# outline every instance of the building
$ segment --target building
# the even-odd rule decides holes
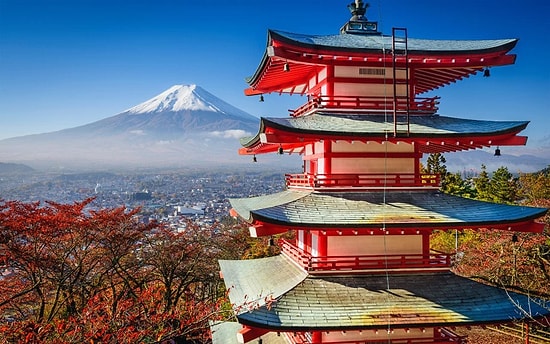
[[[265,54],[244,93],[259,96],[273,92],[308,95],[308,101],[285,118],[261,118],[259,133],[242,141],[241,154],[301,154],[304,173],[286,175],[286,189],[280,193],[231,201],[233,215],[248,223],[252,237],[268,237],[294,230],[296,238],[293,242],[278,240],[283,254],[270,258],[242,261],[220,261],[221,271],[239,323],[218,324],[213,330],[213,343],[464,343],[466,339],[452,332],[454,327],[506,323],[517,320],[548,316],[549,312],[524,295],[509,292],[455,275],[450,270],[452,255],[430,250],[430,234],[435,230],[481,228],[517,232],[542,232],[543,225],[533,221],[546,213],[547,209],[488,203],[440,193],[438,176],[420,173],[420,160],[424,154],[453,152],[481,148],[525,144],[527,138],[518,134],[528,125],[527,121],[486,121],[447,117],[437,114],[439,97],[420,97],[424,93],[478,73],[489,76],[490,68],[513,64],[516,56],[509,53],[517,43],[517,39],[440,41],[408,38],[406,28],[394,28],[391,36],[378,32],[377,23],[366,20],[366,5],[359,0],[349,6],[352,16],[336,35],[322,36],[269,31]]]

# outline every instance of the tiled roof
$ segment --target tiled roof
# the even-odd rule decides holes
[[[311,35],[292,33],[281,31],[270,30],[269,35],[274,38],[278,39],[282,39],[304,45],[321,46],[330,48],[360,50],[392,50],[392,37],[381,35],[346,34],[326,35]],[[459,52],[467,52],[490,51],[496,49],[502,50],[504,48],[511,49],[517,43],[517,39],[468,40],[440,40],[408,38],[407,42],[409,53],[416,52],[438,52],[442,53]]]
[[[364,115],[319,113],[309,116],[278,118],[262,118],[263,126],[272,126],[293,132],[335,134],[345,134],[350,133],[360,136],[382,136],[393,129],[392,117],[386,118],[382,115]],[[417,116],[413,115],[409,117],[411,137],[432,137],[437,136],[446,137],[496,134],[522,130],[528,125],[529,121],[499,121],[477,120],[447,117],[436,115],[427,115]],[[398,117],[397,121],[402,123],[407,121],[407,117]]]
[[[243,313],[251,309],[263,306],[271,300],[280,296],[291,289],[307,277],[307,273],[292,261],[281,256],[272,257],[250,260],[237,261],[227,260],[219,260],[219,264],[221,269],[226,286],[228,289],[231,302],[237,314]],[[272,281],[269,283],[264,283],[267,281]]]
[[[477,226],[530,220],[544,215],[547,209],[530,207],[489,203],[445,194],[436,190],[418,191],[397,191],[385,192],[381,191],[361,192],[322,192],[288,190],[271,195],[239,199],[230,199],[231,205],[240,216],[248,221],[259,220],[267,223],[317,227],[378,227],[384,223],[387,227],[412,226],[418,227],[439,225],[444,226]]]
[[[381,328],[390,325],[396,327],[412,327],[448,325],[461,325],[506,322],[526,317],[548,315],[550,312],[535,303],[526,296],[479,283],[450,273],[432,273],[434,274],[368,275],[341,277],[308,277],[299,282],[287,292],[277,297],[276,301],[268,306],[261,306],[238,315],[239,322],[249,325],[274,329],[289,330],[363,328]],[[227,288],[242,284],[246,285],[246,292],[252,294],[261,293],[266,287],[271,288],[280,283],[287,284],[278,275],[263,274],[252,283],[248,278],[254,273],[261,273],[262,269],[273,271],[274,267],[269,267],[270,261],[264,261],[265,265],[254,266],[259,270],[250,271],[249,261],[235,261],[231,271],[222,270]]]

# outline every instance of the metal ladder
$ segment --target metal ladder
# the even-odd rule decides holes
[[[394,137],[398,137],[398,125],[406,125],[406,136],[410,136],[410,110],[409,87],[409,68],[408,49],[407,28],[392,28],[392,61],[393,79],[393,109]],[[405,102],[406,106],[405,110],[406,118],[406,122],[398,123],[398,105],[400,100]],[[405,85],[405,95],[397,95],[398,85]],[[397,74],[398,71],[404,71],[405,77],[404,79],[398,79]],[[404,59],[404,63],[398,64],[398,59]]]

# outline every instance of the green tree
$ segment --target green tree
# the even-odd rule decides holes
[[[518,190],[517,181],[509,171],[506,167],[500,167],[492,175],[488,190],[492,201],[498,203],[504,203],[511,204],[515,203],[518,199]]]
[[[476,191],[477,199],[489,201],[491,198],[489,195],[489,186],[491,181],[488,173],[487,172],[486,167],[483,163],[481,166],[481,171],[478,177],[473,179],[475,191]]]
[[[438,174],[442,175],[442,176],[447,174],[446,161],[445,157],[440,153],[433,153],[428,156],[428,157],[426,161],[426,172],[429,173]]]
[[[455,173],[446,173],[445,177],[441,187],[441,191],[450,194],[468,198],[475,198],[476,194],[475,190],[469,180],[462,179],[461,173],[457,172]]]

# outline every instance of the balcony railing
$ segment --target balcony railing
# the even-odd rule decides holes
[[[368,113],[384,113],[393,112],[394,108],[393,97],[353,96],[319,96],[309,100],[308,102],[294,110],[290,110],[290,115],[296,117],[307,114],[317,109],[325,109],[340,112],[350,112],[359,113],[363,112]],[[433,114],[437,112],[440,97],[423,98],[419,97],[409,101],[406,99],[398,99],[396,103],[396,113],[400,115],[413,114],[419,115],[424,114]]]
[[[370,270],[420,270],[448,269],[451,265],[451,257],[454,255],[441,252],[433,251],[428,255],[416,254],[390,255],[368,255],[346,256],[313,256],[305,252],[296,246],[281,238],[278,243],[281,248],[282,252],[292,259],[305,269],[311,273],[325,273],[349,271]]]
[[[400,174],[314,174],[285,174],[286,187],[293,187],[312,188],[335,187],[343,188],[351,187],[377,188],[386,187],[434,187],[438,188],[440,185],[440,176],[437,174]]]
[[[378,344],[382,343],[401,344],[467,344],[467,336],[462,336],[457,334],[446,328],[440,328],[441,336],[436,338],[428,338],[398,337],[394,338],[390,337],[391,341],[388,340],[388,334],[384,335],[385,328],[380,331],[380,338],[376,339],[372,338],[368,339],[367,338],[359,340],[329,340],[325,339],[321,342],[324,344]],[[295,344],[318,344],[319,342],[313,341],[312,336],[310,332],[302,333],[304,332],[294,332],[293,334],[288,333],[288,337],[292,339]],[[395,332],[403,331],[403,329],[391,329],[390,335]]]

